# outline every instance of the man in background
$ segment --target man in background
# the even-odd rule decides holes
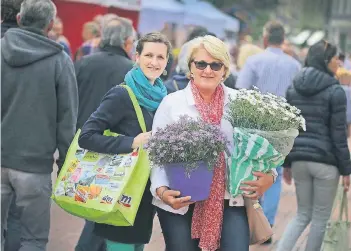
[[[16,17],[20,10],[21,4],[24,0],[1,0],[1,38],[2,38],[7,30],[11,28],[18,28]]]
[[[4,249],[4,242],[8,236],[3,236],[6,228],[9,211],[14,198],[20,224],[20,243],[19,251],[45,251],[47,245],[50,227],[50,213],[52,185],[51,177],[54,161],[54,152],[58,149],[59,153],[58,166],[61,167],[66,156],[67,151],[74,136],[78,109],[78,95],[73,63],[64,51],[62,46],[46,37],[52,28],[56,12],[56,7],[51,0],[23,0],[17,19],[20,28],[10,28],[1,40],[1,117],[2,143],[1,166],[1,222],[2,250],[13,251]]]
[[[55,41],[63,46],[65,52],[71,57],[71,50],[69,40],[63,35],[64,27],[62,20],[58,17],[56,17],[54,21],[54,26],[50,33],[49,31],[49,36]]]
[[[282,48],[285,38],[285,31],[283,25],[276,21],[270,21],[264,27],[263,36],[265,51],[261,53],[249,57],[239,74],[236,85],[237,88],[251,89],[254,85],[263,93],[271,93],[278,96],[284,97],[289,86],[293,83],[293,79],[301,69],[300,63],[290,56],[283,52]],[[269,190],[267,190],[263,197],[262,204],[263,209],[271,225],[273,226],[279,203],[282,183],[281,179],[282,175],[282,167],[277,167],[278,176],[276,181]],[[270,244],[273,239],[269,239],[265,244]]]

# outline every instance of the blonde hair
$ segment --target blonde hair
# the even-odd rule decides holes
[[[83,29],[87,29],[88,30],[96,37],[100,36],[100,29],[99,24],[93,21],[89,21],[91,22],[87,22],[83,25]]]
[[[238,55],[237,64],[238,68],[241,69],[243,68],[246,62],[249,57],[257,54],[263,52],[263,49],[255,45],[251,44],[245,44],[240,47]]]
[[[221,40],[215,37],[210,35],[205,35],[207,36],[196,38],[190,41],[187,59],[188,75],[189,78],[190,76],[190,67],[193,60],[193,58],[194,54],[199,50],[197,49],[203,48],[215,59],[220,61],[224,65],[225,69],[225,73],[224,80],[227,79],[230,74],[230,57],[229,50],[226,44]]]
[[[348,70],[344,68],[340,67],[341,68],[338,68],[336,75],[336,77],[339,81],[341,84],[346,85],[351,85],[351,71]]]

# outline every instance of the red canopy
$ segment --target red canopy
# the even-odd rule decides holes
[[[138,25],[139,11],[127,10],[115,7],[107,7],[102,5],[79,2],[60,0],[53,0],[57,7],[58,15],[62,20],[64,27],[64,34],[70,42],[73,55],[76,51],[82,44],[82,30],[84,23],[91,21],[96,16],[100,14],[103,15],[109,13],[114,13],[119,16],[128,18],[132,20],[134,28],[136,29]]]

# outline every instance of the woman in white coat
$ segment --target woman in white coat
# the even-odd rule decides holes
[[[201,249],[211,251],[249,251],[249,228],[243,196],[232,198],[226,190],[225,181],[225,160],[222,156],[217,164],[215,169],[209,198],[202,202],[192,203],[190,197],[179,197],[180,192],[171,190],[164,169],[156,167],[152,169],[151,180],[152,184],[151,191],[154,197],[153,204],[157,206],[157,210],[166,245],[166,251],[195,251]],[[164,98],[155,115],[153,127],[153,133],[157,128],[161,128],[178,120],[181,115],[186,115],[196,118],[200,117],[205,121],[219,126],[230,142],[228,146],[229,150],[233,150],[233,128],[224,116],[230,96],[234,97],[236,91],[224,86],[223,81],[229,76],[230,57],[226,45],[219,39],[212,36],[206,36],[192,40],[187,61],[191,80],[185,89],[171,94]],[[254,199],[260,197],[274,182],[273,174],[254,173],[259,177],[258,181],[250,182],[246,190],[254,192],[247,197]]]

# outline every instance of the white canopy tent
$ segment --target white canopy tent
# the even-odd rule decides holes
[[[170,23],[183,24],[184,14],[184,5],[180,3],[173,0],[142,0],[141,4],[141,8],[139,18],[139,24],[138,29],[141,34],[146,34],[144,33],[160,30],[163,28],[165,23]]]
[[[183,1],[183,4],[174,0],[141,0],[141,7],[139,19],[139,30],[142,34],[153,31],[162,29],[165,23],[173,23],[181,25],[196,25],[205,27],[210,31],[214,33],[218,36],[224,36],[224,30],[227,30],[235,32],[239,32],[239,21],[236,19],[222,12],[209,3],[201,1]]]
[[[240,24],[238,20],[230,16],[219,10],[209,3],[202,1],[185,1],[185,15],[184,24],[191,24],[200,25],[206,27],[210,31],[214,33],[218,36],[224,36],[224,30],[228,30],[238,32]]]

